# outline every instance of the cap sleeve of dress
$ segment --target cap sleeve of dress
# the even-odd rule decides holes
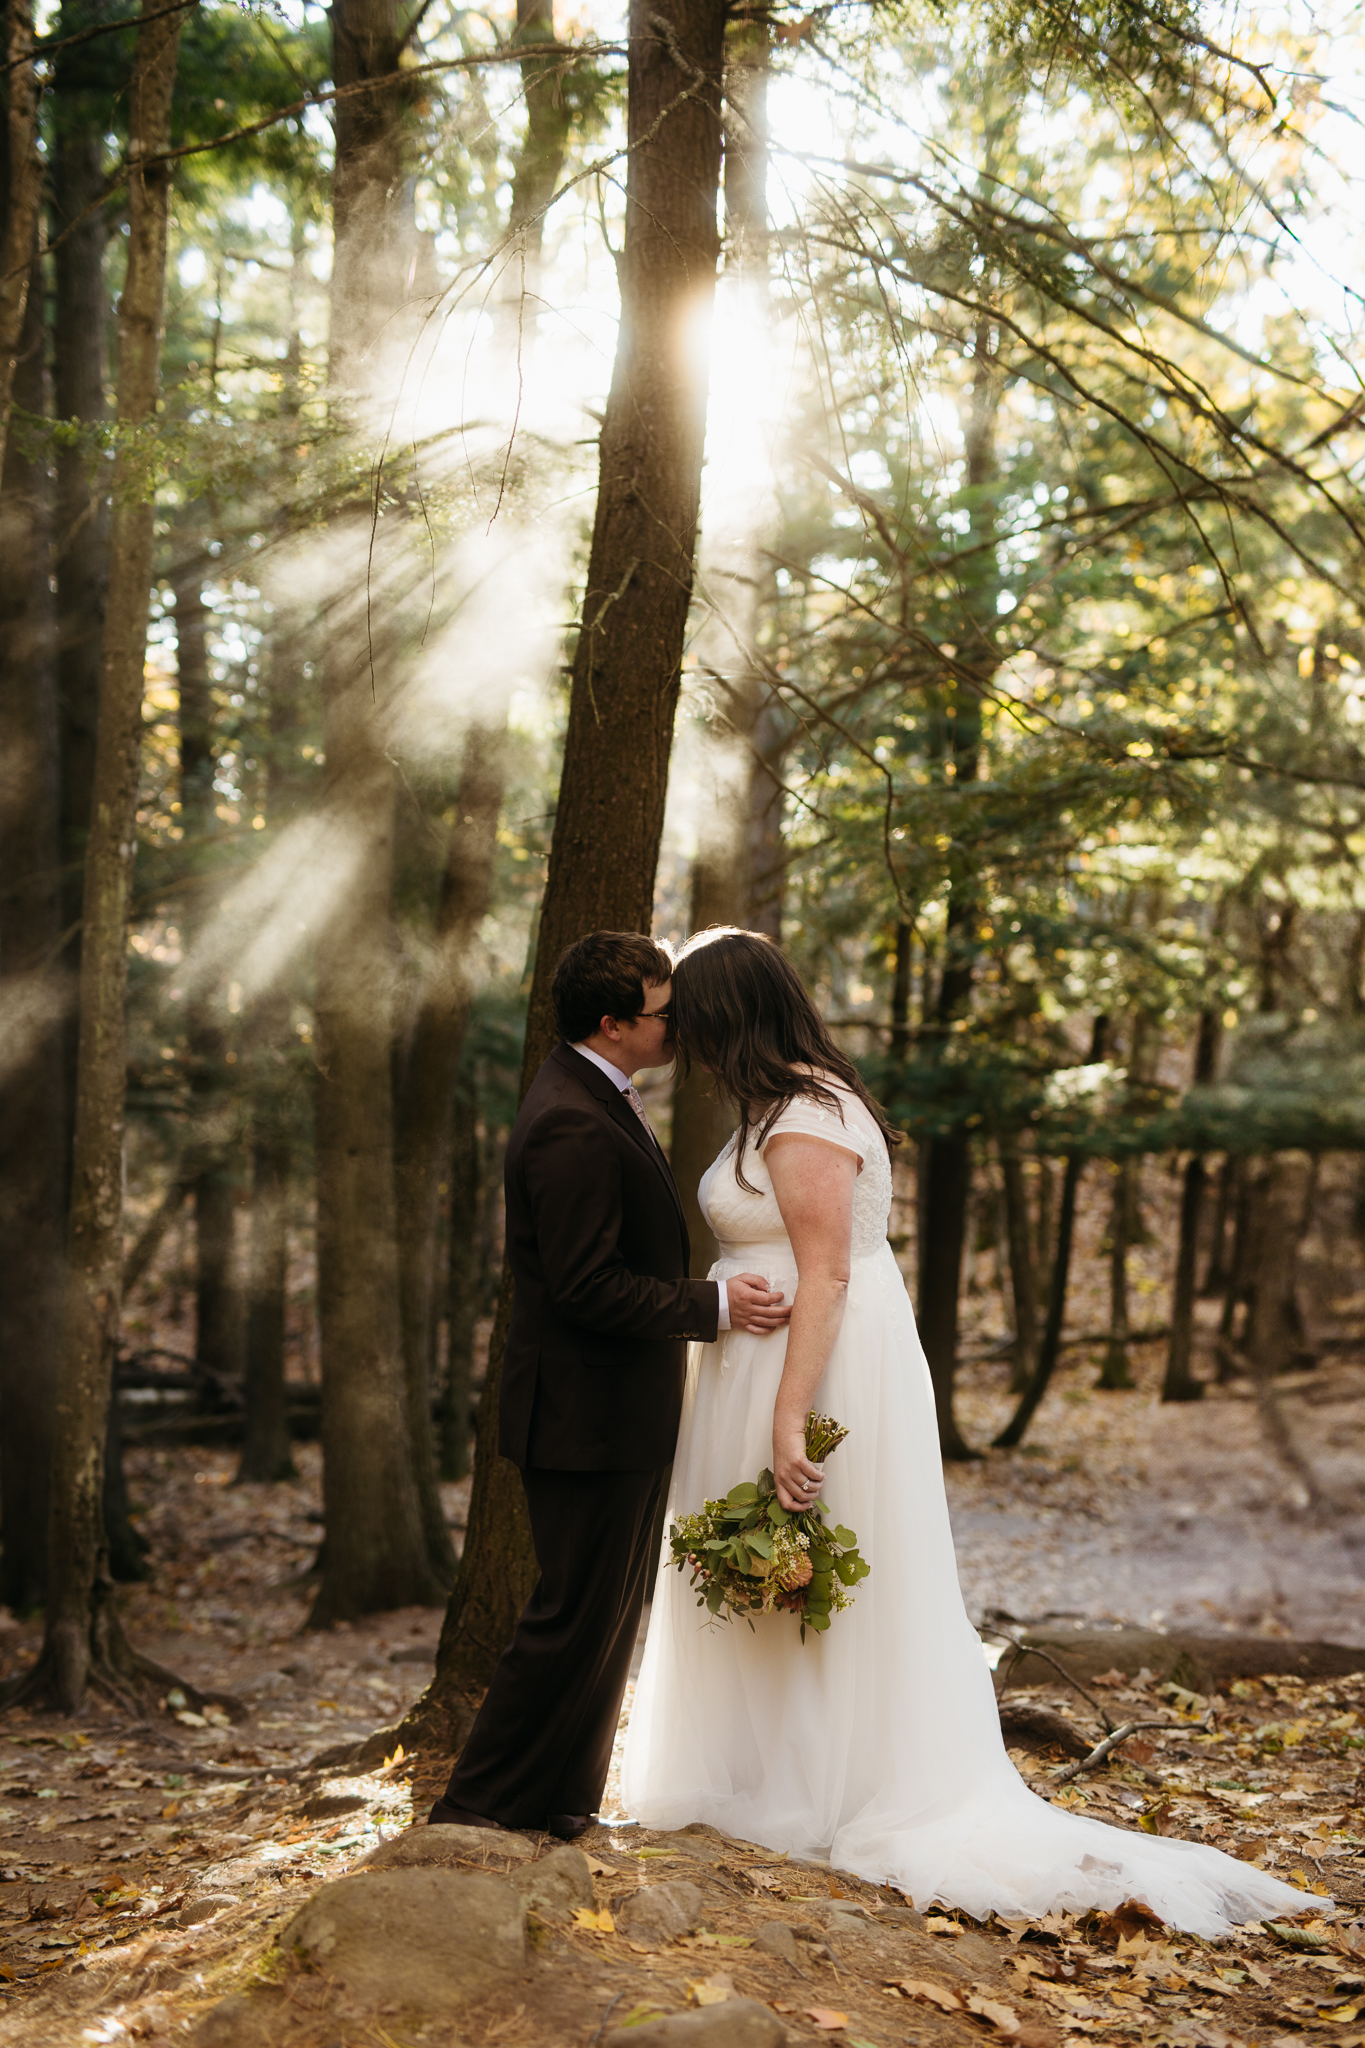
[[[815,1137],[852,1153],[862,1165],[867,1155],[868,1145],[865,1114],[856,1097],[840,1096],[843,1114],[812,1097],[798,1097],[784,1107],[764,1137],[760,1152],[764,1151],[772,1139],[780,1135],[796,1134]]]

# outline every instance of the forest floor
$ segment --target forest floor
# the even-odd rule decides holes
[[[973,1926],[961,1916],[906,1918],[893,1894],[711,1834],[659,1837],[612,1817],[583,1841],[593,1867],[591,1904],[534,1917],[529,1965],[439,2021],[345,2004],[273,1944],[304,1903],[422,1815],[450,1760],[421,1755],[366,1774],[309,1771],[310,1757],[399,1719],[429,1677],[441,1615],[417,1609],[309,1635],[306,1569],[319,1534],[318,1448],[302,1445],[297,1483],[232,1487],[233,1453],[193,1448],[131,1451],[128,1478],[154,1571],[121,1597],[134,1641],[200,1687],[235,1693],[250,1710],[237,1725],[199,1725],[174,1703],[139,1723],[96,1705],[71,1722],[11,1711],[0,1723],[0,2045],[139,2040],[165,2047],[195,2030],[207,2048],[270,2039],[334,2048],[560,2041],[585,2048],[600,2025],[745,1996],[776,2010],[790,2040],[959,2043],[993,2032],[1037,2048],[1066,2034],[1216,2048],[1317,2038],[1365,2048],[1365,1819],[1361,1812],[1365,1675],[1318,1685],[1254,1677],[1212,1700],[1164,1689],[1137,1673],[1105,1692],[1115,1717],[1169,1720],[1052,1796],[1111,1821],[1216,1842],[1303,1887],[1337,1895],[1337,1922],[1251,1931],[1215,1949],[1147,1927],[1084,1927],[1062,1915],[1038,1929]],[[1093,1364],[1078,1352],[1058,1375],[1027,1450],[948,1471],[964,1586],[974,1618],[1125,1620],[1365,1642],[1349,1501],[1361,1482],[1359,1369],[1333,1365],[1296,1377],[1279,1392],[1290,1427],[1331,1506],[1306,1509],[1253,1401],[1234,1386],[1193,1407],[1160,1408],[1149,1354],[1139,1352],[1135,1393],[1096,1395]],[[696,1929],[649,1952],[614,1927],[639,1883],[686,1878],[700,1889]],[[977,1443],[1009,1408],[999,1366],[964,1372],[961,1418]],[[4,1670],[13,1672],[37,1649],[37,1627],[10,1620],[0,1633]],[[1071,1715],[1085,1738],[1098,1732],[1085,1702],[1060,1687],[1028,1693]],[[1062,1756],[1043,1744],[1015,1757],[1043,1793]],[[448,1519],[462,1523],[468,1485],[446,1489]],[[220,2007],[255,1984],[255,2005]]]
[[[1105,1185],[1096,1169],[1081,1203],[1068,1349],[1022,1449],[946,1470],[964,1594],[978,1624],[1113,1625],[1361,1645],[1362,1674],[1317,1684],[1250,1671],[1215,1697],[1183,1693],[1139,1670],[1090,1683],[1114,1718],[1165,1720],[1065,1786],[1052,1783],[1066,1756],[1043,1735],[1013,1755],[1038,1792],[1118,1825],[1205,1839],[1283,1875],[1305,1892],[1301,1924],[1249,1930],[1214,1948],[1139,1922],[1082,1924],[1060,1914],[1033,1928],[912,1914],[893,1893],[702,1830],[668,1838],[629,1825],[612,1783],[584,1862],[541,1838],[507,1845],[494,1869],[549,1872],[516,1966],[451,2005],[406,2010],[406,1971],[393,1968],[393,1997],[368,2000],[279,1941],[303,1906],[420,1820],[451,1759],[417,1754],[364,1773],[310,1767],[314,1756],[398,1722],[430,1677],[441,1614],[416,1609],[313,1635],[306,1574],[321,1535],[319,1448],[300,1444],[295,1483],[233,1487],[233,1450],[132,1448],[126,1466],[137,1523],[150,1542],[151,1577],[120,1595],[135,1643],[201,1689],[233,1693],[247,1718],[202,1721],[175,1699],[136,1722],[97,1703],[69,1722],[13,1710],[0,1718],[0,2048],[195,2040],[198,2048],[397,2048],[556,2043],[612,2048],[613,2029],[650,2048],[653,2015],[755,2002],[791,2043],[827,2039],[859,2048],[1004,2039],[1037,2048],[1071,2037],[1204,2048],[1284,2048],[1307,2039],[1365,2048],[1365,1536],[1365,1258],[1348,1216],[1355,1186],[1326,1174],[1302,1265],[1315,1368],[1279,1378],[1269,1396],[1236,1379],[1193,1406],[1160,1406],[1161,1341],[1132,1345],[1133,1392],[1095,1390],[1106,1311]],[[983,1447],[1011,1412],[1007,1367],[988,1356],[1007,1324],[996,1257],[977,1251],[966,1285],[958,1415],[965,1437]],[[1156,1327],[1166,1309],[1175,1186],[1153,1172],[1142,1196],[1152,1237],[1129,1258],[1135,1327]],[[129,1318],[133,1340],[187,1350],[184,1260],[173,1244]],[[685,1881],[686,1933],[652,1950],[630,1933],[639,1887]],[[290,1300],[296,1376],[314,1378],[307,1260],[298,1261]],[[1009,1695],[1060,1709],[1087,1743],[1100,1733],[1092,1707],[1060,1683]],[[37,1651],[39,1626],[0,1613],[0,1676],[20,1670]],[[458,1538],[468,1482],[443,1496]],[[1331,1891],[1342,1910],[1324,1923],[1316,1896]],[[488,1867],[479,1842],[463,1868]]]

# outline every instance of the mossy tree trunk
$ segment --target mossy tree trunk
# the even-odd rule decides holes
[[[0,1603],[21,1614],[42,1605],[57,1363],[65,1185],[64,1077],[61,1044],[59,761],[50,569],[51,507],[47,461],[27,456],[17,435],[9,438],[0,475],[0,1003],[5,1025],[0,1067],[0,1300]],[[41,417],[47,410],[42,270],[36,254],[13,389],[15,407]]]
[[[121,1308],[126,1044],[127,921],[136,840],[144,661],[154,538],[154,505],[130,432],[114,464],[110,600],[104,635],[92,811],[86,848],[75,1137],[49,1525],[46,1629],[39,1661],[8,1695],[50,1702],[71,1713],[92,1685],[127,1699],[168,1676],[136,1655],[125,1639],[112,1601],[103,1510],[105,1437]],[[127,267],[119,311],[118,418],[126,431],[146,427],[158,404],[170,185],[169,168],[155,159],[167,149],[182,16],[161,17],[146,8],[138,30],[130,95]]]
[[[565,752],[529,1008],[523,1087],[554,1043],[549,984],[566,945],[595,928],[649,931],[693,566],[705,427],[706,374],[696,355],[695,332],[714,300],[721,137],[721,86],[726,5],[715,0],[631,0],[627,199],[617,353],[600,444],[599,490],[571,691]],[[510,1307],[510,1281],[505,1274],[478,1423],[478,1451],[464,1555],[442,1632],[435,1680],[414,1714],[456,1731],[465,1721],[467,1695],[487,1682],[531,1588],[534,1561],[519,1474],[495,1449],[501,1355]]]
[[[324,744],[331,806],[350,834],[346,880],[335,894],[316,952],[318,1290],[323,1389],[323,1502],[326,1533],[312,1627],[444,1596],[428,1552],[406,1406],[395,1192],[392,1059],[395,1007],[395,964],[391,917],[395,846],[395,772],[387,750],[399,655],[396,593],[401,586],[402,521],[376,522],[365,540],[357,517],[348,540],[363,566],[361,586],[337,613],[324,665]],[[331,367],[334,397],[362,436],[382,417],[392,344],[402,347],[399,317],[412,238],[411,194],[405,176],[405,89],[398,76],[403,41],[397,0],[335,0],[331,16],[337,85]]]

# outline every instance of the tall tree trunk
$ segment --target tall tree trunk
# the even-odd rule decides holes
[[[1052,1267],[1048,1314],[1034,1374],[1010,1421],[993,1441],[995,1448],[1012,1448],[1021,1443],[1030,1422],[1047,1389],[1059,1356],[1066,1304],[1078,1189],[1086,1158],[1079,1151],[1067,1154],[1061,1194],[1056,1247]],[[1089,1061],[1093,1065],[1103,1059],[1109,1019],[1100,1014],[1094,1021]]]
[[[75,1143],[52,1483],[45,1642],[37,1664],[18,1689],[25,1697],[42,1696],[73,1712],[92,1683],[124,1696],[156,1673],[128,1647],[111,1600],[103,1522],[104,1444],[121,1307],[127,918],[136,841],[144,661],[154,539],[154,508],[131,450],[115,459],[110,596],[101,670],[94,798],[86,854]],[[118,417],[129,440],[155,418],[159,390],[170,176],[165,163],[140,164],[166,151],[182,17],[154,15],[139,25],[130,100],[128,264],[119,311]]]
[[[108,586],[110,516],[109,463],[78,443],[57,451],[54,555],[57,586],[57,672],[61,790],[61,924],[67,940],[62,961],[73,988],[79,975],[85,852],[91,817],[100,673]],[[112,91],[92,90],[92,69],[102,79],[105,67],[92,56],[108,48],[108,38],[58,53],[51,96],[51,235],[54,251],[53,400],[58,420],[92,428],[106,420],[105,356],[109,309],[105,278],[104,143]],[[79,1023],[75,1001],[68,1006],[62,1025],[65,1117],[64,1172],[69,1177]],[[102,0],[65,0],[56,25],[60,37],[100,23],[105,11]]]
[[[410,1440],[427,1544],[433,1567],[449,1581],[454,1578],[455,1560],[440,1501],[431,1408],[431,1338],[434,1316],[440,1182],[450,1160],[452,1109],[474,988],[470,955],[490,902],[498,822],[505,777],[505,732],[476,725],[467,734],[465,762],[456,794],[431,959],[422,992],[396,1106],[395,1163],[406,1402]]]
[[[296,1477],[287,1413],[285,1338],[288,1274],[288,1210],[293,1168],[295,1095],[289,989],[277,986],[256,997],[247,1014],[245,1029],[251,1128],[251,1215],[244,1322],[244,1434],[235,1483],[275,1483]],[[264,802],[268,825],[276,831],[290,822],[300,805],[299,746],[304,709],[295,676],[275,673],[268,678],[268,737]],[[303,213],[297,206],[292,214],[287,333],[280,415],[289,424],[297,421],[303,400],[301,287],[307,246]]]
[[[242,1369],[242,1308],[235,1254],[235,1149],[227,1070],[228,1036],[221,1010],[221,991],[213,985],[194,997],[187,1023],[196,1147],[204,1161],[192,1189],[195,1236],[196,1358],[222,1378],[235,1379]],[[213,841],[217,834],[213,706],[207,642],[209,614],[203,595],[204,558],[199,554],[199,535],[187,536],[196,555],[175,579],[182,842],[194,880],[192,924],[202,924],[212,878]]]
[[[0,1603],[21,1614],[42,1606],[57,1364],[65,1186],[63,1076],[60,1027],[65,994],[59,962],[60,910],[59,768],[50,568],[50,486],[45,458],[29,459],[11,435],[0,474],[0,1018],[4,1018],[0,1065],[0,1318]],[[42,268],[36,252],[13,390],[15,405],[32,416],[47,412]]]
[[[285,1108],[278,1083],[272,1087],[260,1070],[266,1067],[273,1078],[288,1036],[289,1003],[286,995],[275,993],[255,1003],[248,1028],[253,1105],[251,1216],[245,1310],[244,1375],[244,1435],[236,1482],[279,1482],[296,1477],[286,1410],[285,1363],[285,1316],[288,1270],[288,1203],[292,1156]]]
[[[702,1213],[699,1198],[699,1181],[727,1141],[736,1123],[712,1075],[695,1065],[684,1079],[679,1069],[673,1088],[670,1163],[682,1203],[691,1249],[691,1276],[703,1278],[718,1255],[717,1241]],[[690,920],[693,933],[717,924],[738,924],[744,921],[733,868],[718,867],[700,850],[693,864]]]
[[[1265,1379],[1304,1361],[1306,1330],[1298,1293],[1297,1254],[1310,1217],[1316,1175],[1312,1158],[1304,1152],[1273,1153],[1253,1189],[1252,1220],[1247,1262],[1247,1315],[1241,1348],[1253,1375]]]
[[[471,1396],[475,1327],[478,1315],[482,1261],[479,1247],[481,1176],[477,1090],[472,1062],[467,1061],[455,1086],[449,1159],[449,1228],[447,1244],[447,1367],[439,1405],[439,1473],[444,1481],[464,1479],[470,1468]]]
[[[706,609],[696,643],[699,661],[714,683],[716,711],[704,730],[697,852],[692,875],[691,926],[694,932],[712,925],[752,926],[755,903],[750,814],[754,731],[771,692],[757,654],[764,601],[772,577],[764,551],[776,518],[771,449],[763,421],[771,384],[766,366],[770,319],[767,95],[771,28],[766,21],[741,21],[727,30],[723,148],[726,249],[716,313],[748,365],[749,389],[733,391],[734,415],[722,423],[707,471],[708,514],[700,548],[700,580]],[[697,1067],[674,1083],[670,1156],[686,1216],[694,1276],[705,1275],[716,1256],[716,1241],[700,1210],[697,1182],[730,1136],[735,1120],[710,1076]]]
[[[0,470],[3,466],[18,362],[25,345],[25,329],[43,181],[38,128],[39,93],[33,55],[35,37],[33,0],[5,0],[6,66],[2,100],[6,114],[4,205],[0,217]]]
[[[1163,1402],[1181,1402],[1201,1399],[1205,1388],[1193,1373],[1194,1315],[1199,1236],[1206,1177],[1205,1157],[1195,1152],[1187,1162],[1183,1176],[1178,1245],[1171,1312],[1171,1332],[1161,1396]],[[1207,1085],[1214,1077],[1217,1054],[1217,1016],[1207,1007],[1200,1014],[1193,1076],[1194,1086]]]
[[[370,586],[386,589],[403,547],[391,520],[374,528],[365,585],[332,636],[324,671],[324,740],[331,802],[353,835],[351,877],[334,902],[317,946],[316,1032],[317,1058],[318,1293],[322,1364],[325,1541],[322,1580],[309,1625],[320,1628],[364,1613],[441,1598],[427,1550],[408,1423],[404,1372],[394,1169],[392,1059],[395,967],[391,926],[396,782],[385,744],[395,685],[398,629],[390,616],[394,600],[370,608]],[[410,247],[411,207],[403,176],[403,89],[398,82],[401,37],[396,0],[334,0],[332,20],[337,85],[331,367],[333,388],[362,427],[383,402],[384,337],[400,340],[393,322],[402,303],[404,256]]]
[[[694,335],[714,296],[725,0],[631,0],[627,196],[617,353],[600,444],[600,478],[582,619],[573,671],[566,745],[529,1009],[523,1087],[554,1043],[549,984],[568,944],[594,928],[649,930],[693,565],[705,423],[706,380],[696,358]],[[462,1695],[487,1681],[531,1587],[534,1565],[519,1475],[495,1450],[501,1360],[511,1289],[505,1274],[479,1418],[477,1458],[466,1543],[424,1710],[458,1723]]]
[[[1127,1266],[1136,1191],[1134,1185],[1136,1162],[1124,1159],[1118,1166],[1113,1183],[1110,1226],[1110,1323],[1104,1358],[1096,1386],[1105,1391],[1130,1391],[1134,1387],[1127,1356],[1130,1325]]]
[[[1000,1154],[1016,1339],[1009,1391],[1019,1395],[1029,1386],[1035,1366],[1038,1340],[1037,1273],[1031,1229],[1031,1220],[1023,1165],[1015,1143],[1005,1139],[1000,1146]]]
[[[964,676],[946,679],[942,691],[942,773],[957,789],[976,780],[979,772],[982,697],[998,663],[996,631],[999,571],[993,546],[995,516],[988,492],[996,474],[995,427],[1001,397],[989,325],[983,320],[976,331],[970,407],[964,436],[971,533],[978,546],[964,586]],[[960,1435],[953,1409],[962,1262],[971,1184],[971,1140],[963,1125],[929,1138],[925,1153],[917,1318],[934,1388],[942,1455],[959,1461],[977,1455]],[[940,1046],[969,1012],[974,982],[979,893],[973,858],[964,840],[955,840],[948,854],[948,902],[935,1026]]]

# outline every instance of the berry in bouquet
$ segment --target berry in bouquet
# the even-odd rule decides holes
[[[698,1590],[698,1603],[719,1620],[738,1614],[753,1624],[755,1614],[787,1612],[799,1617],[802,1642],[808,1628],[820,1633],[829,1628],[832,1615],[853,1603],[852,1589],[871,1569],[858,1550],[855,1532],[840,1525],[826,1526],[822,1499],[799,1511],[788,1511],[780,1503],[771,1470],[765,1468],[756,1480],[735,1485],[723,1500],[706,1501],[701,1510],[672,1523],[668,1543],[678,1570],[691,1569],[691,1585]],[[811,1411],[806,1421],[806,1452],[818,1464],[845,1439],[849,1431],[832,1418]]]

